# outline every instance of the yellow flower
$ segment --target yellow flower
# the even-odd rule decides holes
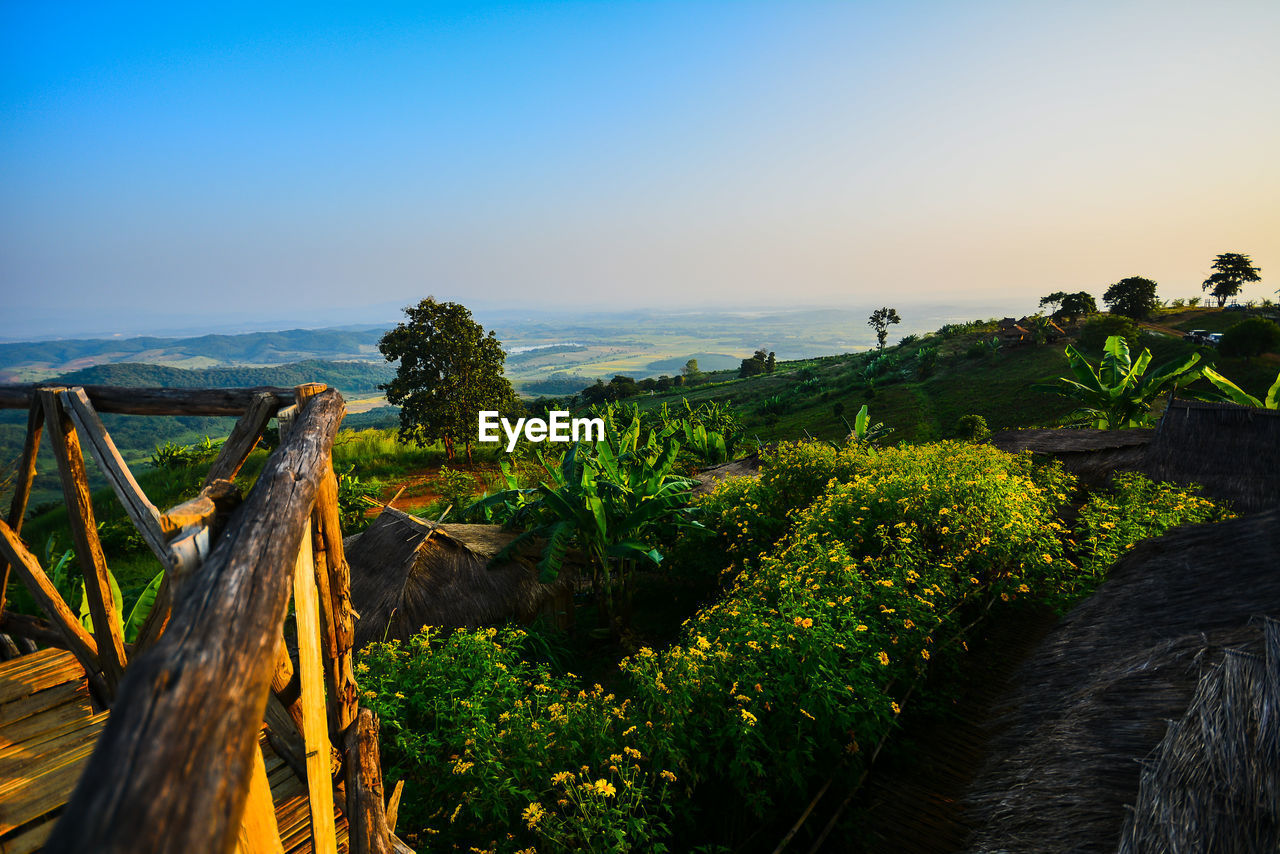
[[[899,704],[895,702],[891,702],[892,711],[895,715],[899,714],[901,710]]]
[[[453,769],[453,774],[458,775],[464,774],[468,770],[475,764],[471,762],[465,762],[460,759],[455,762]]]
[[[868,627],[864,624],[860,624],[856,627],[855,632],[861,632],[868,631]]]
[[[921,654],[922,658],[926,661],[930,659],[930,652],[926,649],[922,649]]]
[[[538,824],[544,816],[545,812],[544,808],[536,802],[532,802],[526,807],[522,813],[522,817],[526,824],[529,830],[533,830]]]
[[[889,664],[889,657],[887,653],[881,650],[877,655],[877,657],[881,665],[886,666]]]
[[[740,714],[743,721],[749,726],[755,726],[757,722],[757,718],[750,712],[745,709],[742,709]]]
[[[558,785],[573,779],[575,775],[569,771],[561,771],[551,777],[552,783]]]
[[[596,781],[592,786],[593,790],[598,794],[604,797],[613,797],[616,793],[616,787],[611,783],[605,779],[601,778]]]
[[[1028,585],[1024,584],[1020,584],[1018,588],[1018,592],[1025,594],[1030,592]]]
[[[677,781],[677,777],[673,773],[668,770],[663,770],[660,775],[662,779],[670,783],[673,783]]]
[[[1047,564],[1053,563],[1053,558],[1048,554],[1043,554],[1042,557],[1043,561]]]

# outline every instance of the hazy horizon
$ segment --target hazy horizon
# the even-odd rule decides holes
[[[433,294],[477,309],[540,306],[579,312],[637,308],[860,305],[969,300],[1033,310],[1038,296],[1057,290],[1101,292],[1125,275],[1154,278],[1164,298],[1197,296],[1215,254],[1245,252],[1264,273],[1240,298],[1273,298],[1280,281],[1280,5],[1273,2],[1017,4],[481,3],[347,9],[228,6],[215,13],[158,3],[108,8],[4,7],[0,85],[0,291],[0,338],[16,339],[274,324],[280,327],[354,323]]]

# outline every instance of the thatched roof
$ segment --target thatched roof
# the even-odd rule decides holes
[[[1222,403],[1213,403],[1176,399],[1170,403],[1156,430],[1143,468],[1152,478],[1183,483],[1194,482],[1202,484],[1206,495],[1230,501],[1237,512],[1253,512],[1280,505],[1280,411]]]
[[[1185,716],[1171,724],[1164,739],[1143,766],[1137,801],[1125,824],[1119,851],[1123,854],[1159,851],[1280,852],[1280,623],[1267,619],[1250,649],[1228,650],[1221,664],[1209,668],[1201,678]]]
[[[721,481],[734,477],[752,477],[758,475],[761,465],[759,454],[755,453],[749,456],[706,468],[693,477],[700,483],[692,490],[696,494],[703,494],[711,491]]]
[[[1167,721],[1185,715],[1202,673],[1222,660],[1226,648],[1238,648],[1257,639],[1256,616],[1280,616],[1280,509],[1221,523],[1185,528],[1142,543],[1113,567],[1109,580],[1067,616],[1023,666],[991,750],[968,795],[968,819],[976,828],[968,850],[979,852],[1014,851],[1115,851],[1126,818],[1125,805],[1138,802],[1141,764],[1166,735]],[[1248,715],[1215,716],[1224,746],[1248,735],[1233,731],[1248,724]],[[1236,811],[1223,819],[1244,823],[1252,815]]]
[[[996,447],[1011,453],[1026,451],[1052,456],[1060,460],[1066,470],[1076,475],[1087,485],[1093,485],[1103,480],[1116,470],[1136,470],[1142,467],[1146,457],[1146,449],[1155,431],[1148,429],[1106,430],[1096,429],[1029,429],[1000,431],[993,434],[989,441]]]
[[[359,615],[355,639],[357,648],[373,640],[407,638],[425,625],[451,627],[487,625],[513,619],[529,621],[559,596],[562,602],[568,581],[544,586],[527,560],[495,561],[496,555],[517,536],[495,525],[434,524],[387,506],[365,533],[349,540],[345,553],[351,568],[351,604]]]

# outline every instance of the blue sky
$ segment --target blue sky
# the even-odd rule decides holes
[[[1219,251],[1250,252],[1265,274],[1253,297],[1272,296],[1280,278],[1280,4],[1272,3],[601,3],[224,5],[204,10],[182,4],[3,4],[0,23],[0,287],[8,304],[0,334],[11,337],[60,317],[71,331],[108,331],[213,305],[208,314],[360,318],[432,294],[478,306],[845,304],[966,297],[1011,300],[1011,311],[1054,289],[1101,291],[1127,274],[1155,277],[1164,296],[1192,296]]]

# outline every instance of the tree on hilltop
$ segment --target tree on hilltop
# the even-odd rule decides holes
[[[1135,276],[1125,278],[1111,285],[1103,295],[1103,299],[1111,313],[1125,316],[1138,320],[1146,319],[1159,303],[1156,296],[1157,283],[1144,277]]]
[[[869,317],[868,324],[875,330],[879,349],[883,350],[886,345],[889,324],[899,324],[902,320],[894,308],[883,307],[874,311]]]
[[[396,378],[382,385],[389,403],[400,406],[400,438],[424,446],[438,440],[443,441],[448,459],[454,461],[457,442],[463,442],[470,462],[472,444],[478,436],[478,413],[482,410],[509,411],[518,405],[513,389],[503,373],[505,355],[495,334],[474,321],[468,308],[453,302],[438,302],[432,296],[404,309],[407,319],[381,337],[378,348],[387,361],[398,361]]]
[[[1083,315],[1097,313],[1097,305],[1092,295],[1083,291],[1071,293],[1058,291],[1041,298],[1038,305],[1042,308],[1052,307],[1051,315],[1054,319],[1063,318],[1075,319]]]
[[[1210,295],[1217,300],[1219,309],[1225,304],[1226,300],[1239,294],[1244,284],[1261,281],[1260,269],[1253,267],[1250,256],[1238,253],[1225,253],[1217,256],[1211,267],[1214,271],[1202,284],[1202,290],[1210,291]]]

